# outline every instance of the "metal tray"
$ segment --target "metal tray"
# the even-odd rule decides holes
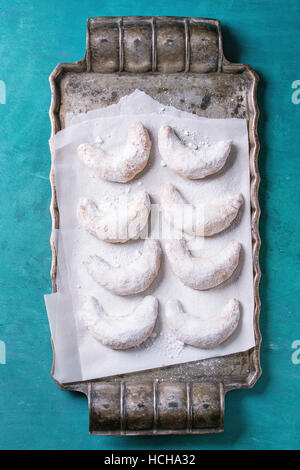
[[[259,148],[257,132],[258,109],[256,99],[258,77],[249,65],[230,63],[223,55],[220,21],[212,19],[171,17],[101,17],[87,19],[87,44],[85,57],[78,62],[58,64],[50,76],[52,98],[50,112],[52,135],[64,128],[66,112],[82,112],[116,103],[123,96],[132,92],[137,88],[144,91],[163,104],[173,106],[200,116],[215,118],[246,118],[248,123],[253,259],[255,305],[254,314],[255,347],[247,351],[226,356],[94,380],[72,383],[57,383],[61,389],[81,392],[88,397],[91,433],[105,435],[188,434],[223,432],[225,392],[240,388],[252,388],[261,373],[259,355],[260,344],[259,317],[260,306],[259,291],[260,272],[259,261],[260,238],[258,230],[260,211],[258,199],[258,188],[260,179],[257,163]],[[59,215],[56,200],[54,174],[51,168],[52,199],[50,208],[53,224],[53,230],[59,228]],[[51,238],[52,258],[51,275],[54,293],[56,289],[56,256],[52,234]],[[53,349],[53,374],[56,353]]]

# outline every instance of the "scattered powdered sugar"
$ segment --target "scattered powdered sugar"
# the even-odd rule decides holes
[[[172,332],[168,330],[166,330],[157,335],[156,333],[157,337],[154,337],[155,343],[152,345],[156,348],[162,351],[164,351],[164,355],[171,359],[174,358],[179,358],[182,353],[184,349],[184,343],[176,339]]]
[[[205,147],[209,146],[210,142],[210,141],[207,135],[202,135],[197,132],[190,130],[181,128],[175,129],[178,133],[178,135],[184,143],[184,144],[193,149],[196,150],[201,147]]]

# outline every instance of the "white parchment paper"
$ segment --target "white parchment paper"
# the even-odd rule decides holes
[[[47,310],[55,352],[55,362],[54,377],[62,383],[85,380],[230,354],[246,350],[254,346],[253,313],[254,306],[253,289],[248,138],[246,121],[241,119],[206,119],[169,107],[165,107],[137,89],[133,94],[122,98],[118,104],[77,116],[68,115],[68,127],[54,136],[50,143],[54,157],[54,167],[57,198],[60,216],[60,229],[56,231],[56,243],[58,258],[57,293],[45,296]],[[183,285],[172,272],[164,251],[164,240],[161,241],[164,256],[158,277],[146,291],[138,295],[119,297],[105,290],[91,279],[82,263],[85,256],[97,253],[113,264],[126,263],[139,256],[144,240],[131,241],[124,244],[109,244],[98,240],[79,226],[76,216],[77,205],[80,197],[87,197],[98,203],[102,200],[110,200],[119,195],[143,188],[150,194],[152,203],[158,204],[160,184],[169,182],[174,184],[191,204],[204,203],[228,193],[242,192],[245,202],[239,218],[227,231],[210,238],[201,238],[190,244],[193,254],[208,256],[219,251],[235,238],[243,247],[240,266],[232,279],[220,287],[207,291],[197,291]],[[110,350],[92,337],[78,316],[79,300],[81,294],[95,295],[109,314],[130,312],[144,296],[150,294],[159,299],[159,318],[154,333],[144,344],[137,348],[125,351]],[[100,179],[78,159],[76,151],[77,146],[84,142],[93,142],[98,138],[102,139],[104,149],[111,151],[125,142],[129,125],[137,120],[141,121],[151,134],[152,146],[149,164],[132,182],[125,184],[111,183]],[[175,339],[168,329],[165,320],[164,308],[168,297],[175,297],[181,301],[185,311],[207,317],[217,314],[229,299],[235,297],[240,301],[242,314],[239,326],[231,338],[217,348],[204,350],[185,345]],[[203,180],[191,181],[174,174],[162,164],[157,145],[157,131],[162,124],[171,125],[186,143],[199,146],[223,139],[232,139],[233,150],[224,169],[219,173]]]

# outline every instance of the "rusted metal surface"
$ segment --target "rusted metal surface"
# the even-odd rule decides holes
[[[179,434],[219,432],[223,430],[225,393],[232,389],[252,387],[260,375],[259,349],[261,340],[258,321],[260,308],[259,289],[260,274],[259,257],[260,240],[258,226],[260,211],[258,200],[259,173],[257,163],[259,147],[257,132],[258,109],[256,100],[257,76],[250,66],[243,64],[232,64],[223,57],[221,29],[219,21],[210,19],[166,17],[129,17],[125,18],[92,18],[88,20],[86,56],[81,61],[69,64],[59,64],[50,76],[52,99],[50,113],[53,134],[64,128],[67,111],[77,113],[108,106],[138,88],[165,105],[172,105],[179,109],[210,118],[247,118],[249,135],[249,152],[255,309],[254,314],[255,347],[247,351],[230,355],[107,378],[69,384],[57,384],[61,389],[78,391],[88,396],[90,413],[90,432],[94,434]],[[54,175],[51,169],[52,200],[50,209],[54,228],[59,228],[59,216],[56,200]],[[56,290],[56,254],[51,236],[52,260],[51,275],[54,293]]]

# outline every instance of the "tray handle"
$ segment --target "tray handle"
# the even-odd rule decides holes
[[[173,73],[184,72],[207,73],[220,71],[223,58],[220,24],[218,20],[197,18],[157,17],[101,18],[88,18],[87,33],[87,70],[93,72],[107,73],[124,72],[142,73],[149,72]]]
[[[124,381],[108,382],[90,382],[88,393],[90,416],[90,433],[101,435],[110,434],[137,435],[144,434],[161,434],[176,433],[181,434],[222,432],[224,420],[224,383],[204,381],[187,382],[181,381],[176,382],[156,380],[152,382],[133,383]]]

